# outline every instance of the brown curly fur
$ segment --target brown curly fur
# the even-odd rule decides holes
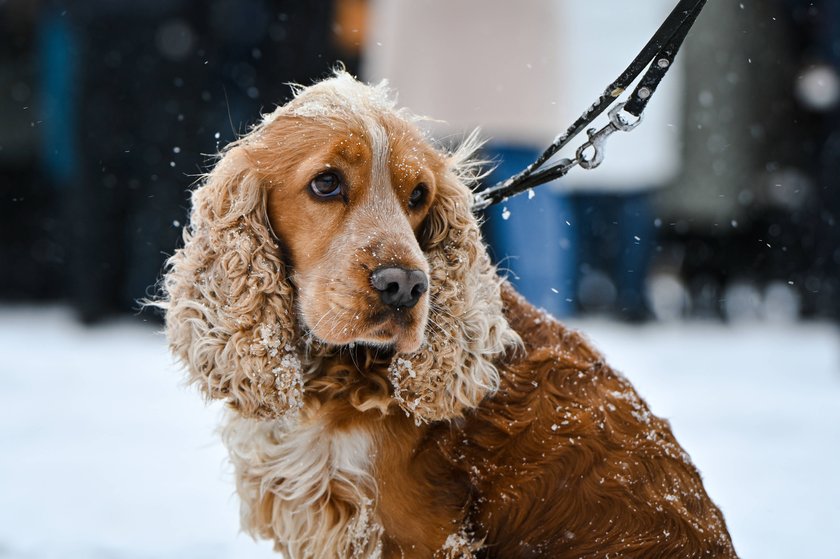
[[[183,247],[170,259],[164,283],[167,333],[174,353],[186,365],[190,379],[209,398],[226,400],[231,408],[222,432],[236,469],[244,529],[273,541],[287,557],[735,557],[723,518],[706,494],[696,469],[676,442],[666,422],[654,416],[625,379],[611,370],[582,338],[531,307],[494,273],[470,210],[471,146],[445,155],[418,133],[412,115],[395,109],[384,85],[371,88],[338,71],[334,77],[299,91],[294,100],[269,115],[254,130],[225,149],[218,163],[195,192]],[[420,269],[429,275],[429,292],[411,309],[385,314],[368,277],[382,264]],[[315,199],[306,186],[323,169],[339,169],[349,186],[340,200]],[[406,200],[418,181],[429,186],[427,200],[415,209]]]

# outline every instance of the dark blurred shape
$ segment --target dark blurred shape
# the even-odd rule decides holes
[[[175,249],[187,216],[189,187],[213,160],[210,156],[268,111],[290,98],[289,82],[309,83],[326,74],[335,63],[332,1],[286,0],[145,0],[141,2],[123,0],[49,1],[38,4],[18,0],[0,4],[0,28],[4,33],[0,61],[10,82],[0,108],[4,122],[0,158],[3,180],[2,258],[11,263],[0,284],[0,296],[14,299],[67,297],[77,308],[83,321],[94,321],[112,312],[138,309],[137,300],[152,294],[164,260]]]
[[[640,189],[624,193],[606,192],[576,193],[573,198],[579,234],[578,305],[582,312],[612,313],[618,319],[630,322],[639,322],[649,319],[651,315],[645,296],[647,273],[653,250],[654,229],[649,190]]]
[[[686,44],[688,75],[686,122],[686,172],[676,185],[659,196],[661,246],[656,273],[663,277],[679,273],[690,296],[692,314],[735,318],[756,313],[761,317],[789,315],[794,306],[805,316],[840,317],[840,244],[836,225],[840,212],[840,79],[840,0],[745,0],[738,2],[710,2]]]
[[[38,89],[36,39],[37,3],[22,0],[0,3],[0,112],[0,262],[2,269],[0,276],[0,295],[14,299],[29,297],[56,297],[63,293],[61,282],[56,280],[64,260],[64,246],[58,242],[60,236],[54,192],[42,181],[37,180],[39,131],[40,117],[37,103],[39,95]]]

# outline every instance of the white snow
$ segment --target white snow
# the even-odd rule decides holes
[[[205,406],[197,392],[182,385],[183,374],[172,364],[164,339],[154,327],[129,319],[86,330],[72,321],[70,313],[56,308],[0,307],[0,378],[3,382],[0,404],[0,557],[19,559],[109,558],[114,559],[249,559],[277,557],[266,542],[257,543],[239,531],[238,503],[233,494],[233,478],[224,450],[215,433],[222,406]]]
[[[238,530],[238,507],[224,451],[214,432],[221,406],[205,406],[196,391],[182,387],[182,375],[172,363],[162,335],[136,320],[121,320],[88,330],[76,324],[63,308],[0,307],[0,380],[0,557],[17,559],[102,558],[197,559],[274,557],[267,542],[254,542]],[[840,332],[827,324],[762,324],[674,323],[637,327],[587,319],[575,323],[604,351],[610,363],[627,375],[658,415],[669,418],[677,436],[703,474],[708,491],[724,511],[738,552],[745,558],[830,557],[840,525]]]

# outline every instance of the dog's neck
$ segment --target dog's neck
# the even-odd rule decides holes
[[[355,343],[353,346],[328,347],[322,346],[320,351],[309,360],[310,365],[305,376],[305,392],[309,403],[321,406],[330,401],[344,402],[347,408],[347,413],[376,411],[383,415],[393,412],[396,404],[388,377],[388,369],[394,357],[394,351]]]

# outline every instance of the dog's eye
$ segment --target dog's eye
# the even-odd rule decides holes
[[[326,172],[318,175],[310,182],[310,190],[317,196],[326,198],[341,194],[342,181],[336,173],[330,172]]]
[[[411,193],[409,197],[408,203],[408,207],[411,209],[421,206],[425,201],[427,196],[428,188],[425,183],[419,183],[414,189]]]

